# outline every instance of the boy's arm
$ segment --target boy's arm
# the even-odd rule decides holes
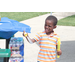
[[[28,33],[25,34],[25,31],[23,31],[23,36],[26,37],[27,41],[32,44],[32,43],[37,42],[35,40],[30,38],[28,35]]]
[[[26,38],[28,42],[32,44],[32,43],[37,42],[33,39],[31,39],[28,35]]]

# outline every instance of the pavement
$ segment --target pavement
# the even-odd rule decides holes
[[[57,26],[57,27],[54,31],[60,35],[62,45],[61,43],[61,46],[62,54],[60,58],[56,60],[58,61],[56,62],[74,62],[75,61],[75,57],[74,59],[75,55],[75,49],[74,51],[75,47],[74,44],[75,46],[75,33],[74,35],[75,31],[75,27],[71,26]],[[24,61],[27,62],[37,62],[37,59],[38,53],[40,49],[38,43],[31,44],[27,42],[27,40],[22,36],[22,32],[17,32],[15,35],[15,37],[23,37],[24,39]],[[44,30],[44,25],[46,17],[50,15],[50,14],[46,14],[44,15],[32,18],[27,20],[21,21],[21,23],[24,23],[30,26],[31,28],[31,33],[29,33],[29,35],[32,39],[36,34],[38,32],[40,32]],[[52,15],[56,16],[58,19],[58,20],[64,18],[68,16],[75,15],[75,12],[54,12],[56,13],[52,13]],[[5,41],[6,40],[0,40],[3,41],[1,45],[2,48],[5,48],[5,46],[3,46],[3,45]]]

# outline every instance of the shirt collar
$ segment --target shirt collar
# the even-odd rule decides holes
[[[57,35],[54,31],[53,32],[50,36],[50,37],[54,37],[52,36]],[[44,31],[42,32],[46,34],[46,32]]]

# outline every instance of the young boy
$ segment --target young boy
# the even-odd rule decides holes
[[[25,36],[29,43],[33,43],[39,41],[40,50],[38,54],[38,57],[37,61],[40,62],[55,62],[56,60],[56,50],[57,52],[57,55],[61,55],[62,53],[60,49],[60,51],[57,51],[57,47],[58,40],[59,36],[52,30],[55,29],[57,24],[57,18],[54,16],[48,16],[45,21],[45,25],[44,28],[45,30],[44,31],[37,34],[34,38],[35,39],[31,39],[28,35],[29,34],[25,35],[25,31],[23,32],[23,36]]]

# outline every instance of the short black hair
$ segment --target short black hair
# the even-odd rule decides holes
[[[52,20],[54,24],[54,26],[57,25],[58,20],[56,20],[58,19],[54,16],[51,15],[47,17],[45,21],[48,20]]]

